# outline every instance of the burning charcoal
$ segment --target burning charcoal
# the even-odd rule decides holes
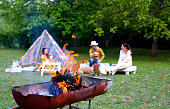
[[[80,75],[78,74],[77,73],[74,77],[75,88],[78,89],[80,89],[82,86],[82,79]]]
[[[56,75],[60,74],[57,70],[56,72]]]
[[[74,91],[75,89],[73,85],[68,85],[67,87],[68,91]]]
[[[54,77],[52,77],[52,81],[58,83],[58,82],[67,81],[68,77],[64,75],[58,75]]]
[[[66,71],[71,71],[67,69],[66,70],[64,73],[64,75],[63,75],[58,72],[55,73],[58,74],[54,77],[52,77],[51,81],[56,84],[59,84],[60,89],[62,87],[63,87],[62,83],[63,82],[65,83],[63,84],[67,86],[63,86],[65,87],[66,91],[68,91],[79,90],[82,86],[82,80],[80,75],[78,74],[74,74],[74,76],[72,72],[68,72]],[[62,89],[63,91],[64,88]]]
[[[57,75],[54,77],[52,77],[52,81],[56,83],[66,81],[66,83],[71,84],[73,84],[73,77],[72,76],[57,74],[59,75]]]
[[[65,74],[65,76],[71,77],[72,75],[73,77],[72,72],[67,72],[63,73]]]

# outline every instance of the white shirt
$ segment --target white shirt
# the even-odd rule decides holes
[[[130,50],[127,51],[127,54],[125,51],[121,50],[120,49],[120,54],[118,62],[119,65],[123,65],[132,66],[132,58]]]

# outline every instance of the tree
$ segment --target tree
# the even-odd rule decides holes
[[[163,37],[169,39],[170,35],[169,28],[169,16],[170,12],[169,5],[169,0],[63,0],[13,0],[9,1],[3,0],[1,4],[0,11],[0,29],[1,27],[0,33],[1,35],[0,40],[6,43],[12,44],[8,47],[12,47],[13,42],[19,42],[21,47],[24,46],[28,46],[34,42],[36,38],[40,36],[41,32],[46,28],[53,36],[57,36],[59,43],[60,39],[71,43],[74,41],[70,38],[74,34],[77,38],[82,38],[90,40],[90,36],[96,35],[102,37],[105,42],[105,46],[108,47],[109,45],[109,41],[114,37],[115,39],[117,32],[130,30],[135,31],[139,34],[141,33],[145,34],[144,37],[153,39],[152,56],[155,56],[156,54],[157,43],[158,39]]]
[[[169,1],[163,0],[142,0],[140,1],[133,2],[135,7],[130,9],[133,9],[129,12],[132,13],[134,13],[130,19],[128,20],[124,19],[126,20],[123,22],[128,22],[128,26],[132,28],[140,33],[140,32],[144,32],[145,33],[144,37],[148,38],[152,38],[153,39],[152,48],[152,54],[151,54],[153,57],[156,56],[157,44],[158,39],[161,38],[165,37],[168,40],[170,37],[170,32],[168,28],[169,21],[168,21],[170,13],[168,12],[170,12],[168,8]],[[129,6],[131,6],[130,4]]]
[[[16,41],[21,37],[17,35],[22,31],[23,21],[22,23],[24,14],[26,8],[24,6],[24,0],[20,0],[10,1],[3,0],[1,5],[1,9],[3,12],[1,15],[2,23],[1,27],[2,29],[1,34],[5,34],[3,36],[6,38],[1,37],[0,41],[1,40],[2,40],[6,43],[8,43],[8,45],[10,48],[13,47],[14,42],[18,42]],[[4,39],[6,40],[3,40]]]
[[[106,0],[99,0],[97,4],[98,4],[98,7],[95,13],[91,16],[90,17],[90,23],[94,24],[95,28],[94,31],[97,33],[94,35],[97,35],[101,37],[102,36],[104,37],[105,45],[106,49],[109,45],[109,42],[112,38],[114,34],[117,30],[117,28],[119,28],[122,24],[122,20],[123,16],[120,13],[122,10],[121,6],[119,4],[121,3],[117,2],[113,2],[115,3],[108,1],[110,0],[104,1]]]
[[[151,38],[149,37],[153,37],[152,50],[152,55],[153,57],[156,56],[157,52],[156,53],[157,48],[157,44],[158,38],[160,38],[164,37],[168,40],[170,37],[170,32],[168,28],[167,27],[169,22],[168,21],[170,13],[170,6],[168,4],[170,4],[170,1],[168,0],[154,0],[156,1],[152,1],[152,5],[150,7],[150,12],[152,19],[151,21],[155,24],[153,24],[153,29],[151,33],[150,31],[149,35],[147,34],[146,33],[146,37]],[[169,6],[169,10],[168,7],[168,5]]]
[[[93,12],[94,8],[94,3],[96,0],[93,1],[89,0],[84,1],[80,0],[74,1],[76,0],[68,0],[62,1],[64,0],[57,0],[59,1],[54,1],[51,5],[50,3],[51,11],[49,19],[49,23],[51,27],[56,28],[57,26],[58,32],[59,30],[61,34],[62,33],[61,38],[62,40],[66,40],[70,42],[71,42],[71,36],[74,35],[78,38],[87,37],[92,34],[93,26],[90,24],[89,23],[87,16],[92,14],[91,13]]]
[[[158,38],[166,37],[167,41],[170,37],[170,33],[168,25],[169,23],[169,18],[170,12],[169,5],[168,5],[170,2],[167,0],[139,0],[141,1],[135,0],[105,0],[100,0],[99,3],[100,4],[98,9],[95,14],[91,17],[91,21],[96,27],[95,31],[96,31],[98,36],[104,36],[105,38],[106,43],[106,47],[108,47],[108,43],[110,39],[111,39],[115,32],[121,28],[127,29],[128,28],[133,29],[139,33],[143,32],[145,33],[144,37],[153,39],[152,50],[152,56],[156,56],[157,42]]]
[[[5,21],[6,19],[7,26],[10,25],[16,26],[14,28],[10,28],[12,32],[10,33],[14,33],[14,29],[20,36],[16,36],[16,34],[12,34],[12,37],[9,37],[10,40],[16,39],[22,44],[21,40],[19,39],[28,38],[29,43],[32,43],[41,33],[44,29],[46,29],[51,32],[58,37],[63,40],[68,40],[66,41],[72,42],[70,37],[74,34],[77,38],[86,37],[90,35],[88,34],[92,34],[91,24],[88,23],[87,13],[89,15],[90,15],[89,10],[91,6],[92,8],[94,4],[95,3],[92,3],[93,5],[90,5],[91,1],[90,0],[85,2],[86,1],[77,0],[79,1],[71,0],[64,0],[66,1],[60,0],[55,1],[49,0],[36,0],[32,1],[26,0],[14,0],[10,2],[8,1],[3,1],[3,6],[6,11],[7,9],[7,13],[2,16]],[[9,35],[9,31],[5,34]],[[88,5],[89,7],[86,6]],[[26,35],[27,37],[24,36]]]

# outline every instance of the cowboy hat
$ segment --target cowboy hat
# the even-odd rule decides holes
[[[91,41],[91,45],[90,46],[97,45],[99,44],[95,42],[97,41]]]

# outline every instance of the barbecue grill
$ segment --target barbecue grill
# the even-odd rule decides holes
[[[60,93],[60,90],[54,90],[59,92],[52,93],[54,85],[55,85],[52,81],[50,82],[45,82],[34,84],[19,86],[17,86],[13,87],[12,91],[13,95],[14,98],[19,107],[16,108],[21,109],[52,109],[61,108],[69,104],[71,109],[71,104],[84,100],[89,100],[89,109],[90,107],[90,103],[92,98],[99,95],[103,94],[108,91],[112,84],[112,80],[110,79],[98,78],[92,77],[82,76],[82,80],[83,84],[81,88],[77,90],[73,90],[69,91],[66,93]]]

